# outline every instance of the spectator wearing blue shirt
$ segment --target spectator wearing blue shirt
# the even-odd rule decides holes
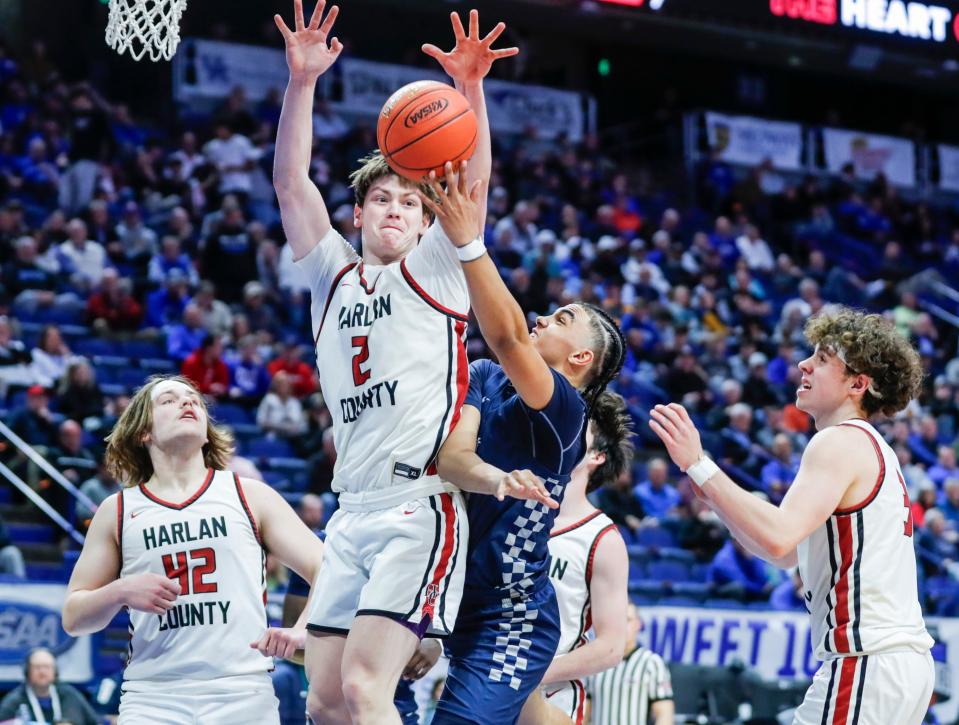
[[[156,284],[162,284],[171,270],[178,269],[185,275],[191,288],[195,287],[200,282],[196,269],[188,255],[182,252],[180,239],[172,235],[167,235],[162,238],[160,251],[152,256],[149,263],[147,276],[150,281]]]
[[[167,275],[164,286],[149,294],[146,300],[146,323],[147,327],[161,328],[165,326],[175,324],[181,320],[185,309],[189,301],[187,277],[179,269],[172,269]]]
[[[259,358],[257,339],[252,335],[248,335],[241,339],[238,345],[239,357],[230,364],[230,397],[239,403],[252,405],[257,403],[268,391],[271,383],[271,377],[266,367]]]
[[[774,458],[763,466],[761,473],[761,480],[764,491],[772,504],[779,505],[796,476],[799,468],[799,457],[794,453],[791,439],[788,435],[781,433],[773,438],[772,451]]]
[[[650,460],[647,465],[647,479],[634,487],[634,494],[640,501],[646,514],[660,520],[667,518],[681,502],[681,496],[679,492],[668,480],[668,466],[665,459],[656,457]]]
[[[720,594],[737,596],[752,601],[768,598],[774,587],[770,580],[769,571],[765,562],[752,554],[735,539],[731,537],[718,552],[708,570],[708,581],[715,586]]]
[[[925,526],[919,529],[915,544],[918,564],[921,572],[925,578],[945,574],[948,566],[952,564],[959,556],[956,545],[956,532],[946,519],[942,511],[936,508],[931,508],[925,512]]]
[[[956,464],[956,452],[950,445],[939,445],[937,453],[937,463],[929,468],[927,474],[929,478],[938,488],[942,489],[945,482],[949,479],[959,479],[959,468]]]
[[[787,386],[789,382],[788,378],[790,370],[796,365],[795,354],[795,345],[789,340],[783,340],[779,345],[777,354],[768,364],[766,370],[766,377],[770,384],[777,387]]]
[[[937,460],[936,452],[940,444],[937,420],[928,414],[920,418],[919,430],[909,435],[908,443],[917,461],[929,466],[936,465]]]
[[[939,509],[949,522],[959,531],[959,478],[950,478],[945,481],[940,499]]]
[[[192,303],[185,306],[183,313],[182,321],[167,327],[167,353],[169,357],[177,362],[181,362],[200,346],[203,340],[209,333],[203,326],[203,319],[201,310]]]

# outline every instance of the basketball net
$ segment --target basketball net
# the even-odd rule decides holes
[[[144,55],[148,55],[151,61],[170,60],[174,54],[179,43],[179,24],[188,0],[109,0],[109,16],[105,36],[107,44],[120,54],[127,52],[136,60],[140,60]]]

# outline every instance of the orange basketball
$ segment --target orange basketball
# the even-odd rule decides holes
[[[447,161],[456,163],[470,158],[475,149],[477,134],[477,122],[475,114],[465,96],[447,84],[434,81],[418,81],[400,88],[386,102],[379,116],[377,127],[377,143],[387,162],[396,173],[417,183],[433,169],[439,177],[444,174],[444,165]]]

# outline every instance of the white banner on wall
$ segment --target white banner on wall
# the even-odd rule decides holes
[[[959,147],[944,145],[938,145],[938,151],[940,174],[939,187],[944,190],[957,192],[959,189]]]
[[[181,102],[222,99],[236,86],[243,85],[249,98],[255,102],[265,97],[270,89],[285,89],[288,73],[283,51],[255,46],[187,38],[182,43],[173,63],[175,99]],[[529,126],[535,127],[539,137],[549,139],[565,133],[573,141],[581,140],[587,129],[587,116],[581,95],[573,92],[488,79],[484,84],[489,118],[493,130],[506,133],[521,133]],[[389,96],[402,85],[419,80],[432,79],[449,82],[443,71],[343,57],[320,80],[320,90],[336,109],[353,114],[375,116]]]
[[[21,583],[0,583],[0,682],[22,681],[24,658],[31,648],[43,646],[49,648],[56,655],[60,679],[69,682],[85,682],[93,678],[91,637],[87,636],[73,638],[66,634],[62,628],[61,613],[66,594],[66,586],[59,584]]]
[[[832,173],[839,173],[844,165],[852,162],[857,178],[871,180],[880,172],[884,173],[890,182],[897,185],[911,187],[916,185],[916,153],[914,144],[907,139],[842,129],[823,128],[823,141],[826,167]]]
[[[719,610],[654,606],[642,608],[643,630],[640,636],[641,643],[661,655],[668,662],[717,666],[727,666],[739,661],[766,679],[811,679],[819,666],[811,646],[809,616],[803,612],[783,612],[740,610]],[[959,620],[929,617],[927,621],[944,653],[945,665],[939,675],[947,683],[959,683]],[[959,692],[953,692],[951,700],[936,706],[935,710],[942,722],[953,722],[959,714]]]
[[[773,121],[747,116],[733,116],[706,111],[705,118],[709,147],[720,150],[720,157],[727,162],[755,166],[769,158],[775,168],[785,170],[800,170],[802,166],[802,149],[803,139],[802,126],[796,123]]]

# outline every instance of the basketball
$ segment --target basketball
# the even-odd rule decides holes
[[[455,163],[471,158],[475,148],[477,137],[477,120],[468,100],[450,85],[434,81],[418,81],[402,87],[388,99],[379,115],[377,127],[377,143],[390,167],[399,175],[417,182],[434,169],[438,176],[443,176],[446,161]]]

